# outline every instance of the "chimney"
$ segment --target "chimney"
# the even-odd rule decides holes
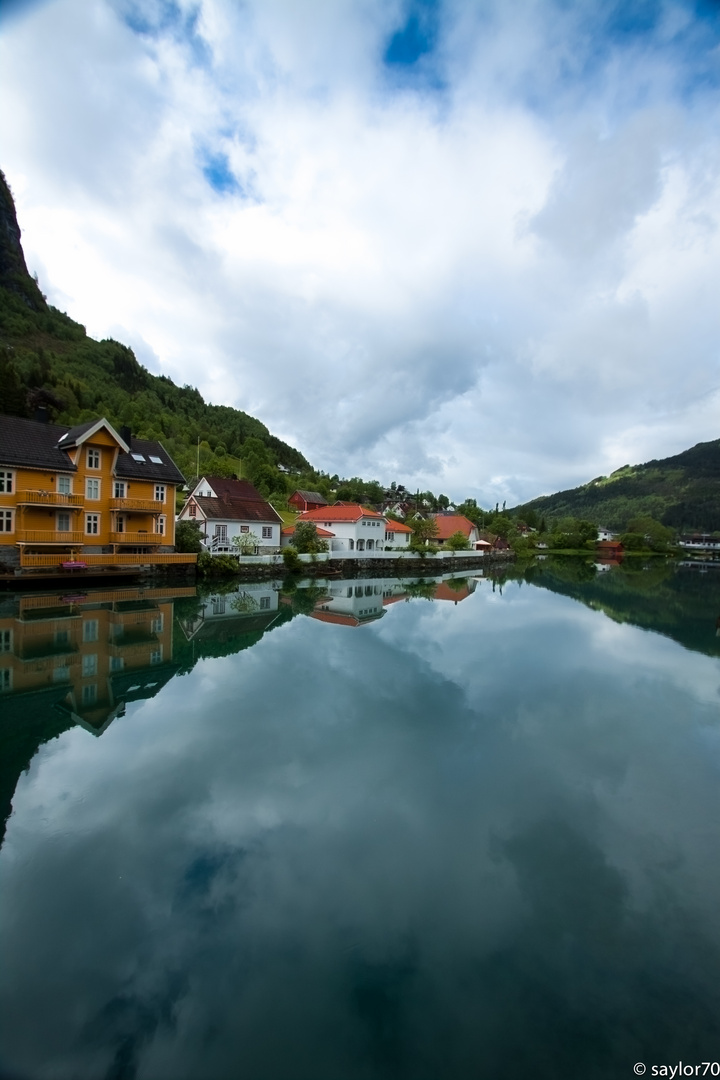
[[[119,434],[125,443],[130,447],[132,438],[131,429],[129,425],[124,425],[119,428]]]
[[[34,415],[34,420],[37,422],[47,424],[49,421],[49,413],[46,406],[41,405],[36,407]]]

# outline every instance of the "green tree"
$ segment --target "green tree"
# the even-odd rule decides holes
[[[198,553],[202,552],[201,534],[199,525],[195,522],[187,520],[177,522],[175,532],[175,548],[177,552],[194,553]]]
[[[413,531],[413,535],[411,541],[411,546],[416,547],[423,547],[438,534],[438,527],[434,518],[418,518],[411,519],[409,523]]]
[[[255,555],[260,545],[260,539],[252,532],[238,534],[232,538],[232,545],[236,552],[244,556]]]
[[[293,536],[293,546],[297,552],[301,554],[305,553],[314,554],[328,551],[328,546],[327,541],[322,539],[318,536],[316,524],[311,521],[298,521],[295,526],[295,530]]]
[[[448,538],[444,546],[454,551],[467,550],[470,546],[468,539],[462,531],[458,530]]]

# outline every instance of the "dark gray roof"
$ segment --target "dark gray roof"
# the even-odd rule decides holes
[[[93,427],[97,423],[97,419],[80,425],[75,426],[69,429],[61,440],[59,444],[61,448],[71,448],[75,446],[78,439]]]
[[[317,502],[323,505],[328,505],[326,500],[319,492],[297,489],[294,494],[299,494],[305,501],[312,502]]]
[[[67,427],[7,416],[0,416],[0,464],[31,467],[68,472],[76,471],[76,467],[66,452],[58,448],[58,442],[67,433]]]
[[[0,416],[0,465],[35,467],[56,471],[73,472],[77,470],[68,453],[58,445],[74,446],[79,438],[98,422],[93,421],[73,428],[7,416]],[[130,439],[130,453],[119,453],[115,473],[118,477],[132,479],[145,479],[173,484],[184,484],[184,477],[160,442],[134,438]],[[142,461],[134,459],[133,454],[142,455]],[[160,460],[153,463],[152,456]]]
[[[115,475],[119,477],[131,479],[149,479],[172,484],[184,484],[184,478],[172,459],[160,442],[145,440],[130,437],[130,454],[120,453],[116,462]],[[142,455],[144,461],[137,461],[132,454]],[[161,462],[152,462],[151,457],[161,458]]]

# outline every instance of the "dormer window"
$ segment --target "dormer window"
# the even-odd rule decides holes
[[[87,453],[87,467],[91,469],[100,469],[101,465],[101,458],[100,451],[92,448],[88,448]]]

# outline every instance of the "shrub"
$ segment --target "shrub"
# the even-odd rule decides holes
[[[177,552],[201,554],[202,550],[200,527],[196,522],[188,521],[181,521],[176,524],[175,537],[175,548]]]
[[[445,546],[454,551],[467,550],[469,549],[470,545],[468,540],[464,533],[458,530],[447,539]]]
[[[211,578],[232,576],[236,576],[239,572],[239,564],[231,555],[223,554],[213,556],[206,552],[199,554],[197,566],[199,575],[204,578]]]
[[[299,557],[299,554],[295,547],[289,545],[284,548],[282,552],[283,561],[286,569],[292,573],[299,572],[303,569],[303,565]]]

